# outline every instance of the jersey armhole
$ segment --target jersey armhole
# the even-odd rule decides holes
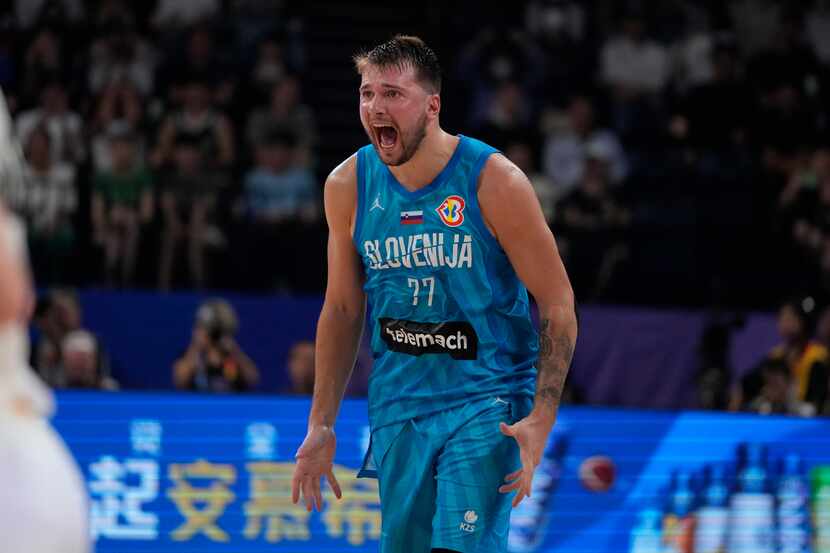
[[[355,210],[355,223],[352,238],[355,245],[359,245],[359,240],[362,230],[362,225],[364,217],[365,201],[364,202],[365,193],[364,189],[366,181],[365,175],[366,167],[365,150],[362,148],[358,150],[356,157],[356,200],[357,204]]]
[[[470,174],[468,200],[472,205],[473,209],[467,211],[468,215],[481,234],[487,241],[499,251],[502,251],[501,246],[484,220],[478,198],[478,191],[481,174],[483,168],[490,156],[501,152],[493,148],[489,148],[481,152],[471,168]]]

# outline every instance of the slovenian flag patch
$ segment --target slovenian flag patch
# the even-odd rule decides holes
[[[400,222],[405,225],[410,224],[423,224],[423,211],[418,211],[402,211],[400,214]]]

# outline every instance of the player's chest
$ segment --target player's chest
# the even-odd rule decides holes
[[[391,194],[376,193],[369,201],[360,234],[355,238],[367,272],[425,268],[433,270],[446,269],[469,269],[473,267],[477,246],[476,236],[468,219],[471,207],[462,194],[434,194],[418,199],[409,199]]]

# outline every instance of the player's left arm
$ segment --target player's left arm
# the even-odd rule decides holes
[[[518,276],[536,300],[540,318],[539,343],[536,390],[533,409],[529,416],[513,425],[502,425],[502,432],[517,439],[521,453],[522,469],[508,476],[509,483],[502,487],[503,492],[518,490],[513,502],[515,506],[530,493],[533,471],[540,461],[550,432],[555,422],[564,384],[570,365],[577,336],[577,325],[572,288],[554,239],[532,187],[524,173],[502,155],[494,154],[488,160],[481,174],[478,197],[485,222],[507,255]]]

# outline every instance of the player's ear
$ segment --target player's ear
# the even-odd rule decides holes
[[[440,112],[440,108],[441,104],[440,95],[436,94],[432,94],[428,97],[427,106],[427,115],[431,118],[437,118]]]

